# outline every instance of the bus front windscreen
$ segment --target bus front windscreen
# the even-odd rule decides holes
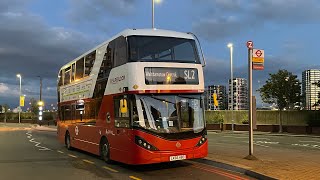
[[[187,39],[170,37],[150,36],[128,36],[129,50],[129,61],[134,62],[140,61],[141,62],[174,62],[191,63],[195,63],[200,64],[200,62],[196,47],[195,41],[191,39]]]
[[[136,127],[145,129],[155,133],[170,133],[191,132],[198,133],[202,131],[205,127],[201,95],[136,95],[136,99],[133,108],[133,126]]]

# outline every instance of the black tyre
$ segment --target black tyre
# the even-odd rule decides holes
[[[106,138],[103,138],[100,143],[100,153],[101,159],[105,161],[107,163],[111,163],[110,154],[110,146]]]
[[[68,150],[72,150],[73,149],[71,145],[71,139],[68,131],[67,130],[65,137],[65,145]]]

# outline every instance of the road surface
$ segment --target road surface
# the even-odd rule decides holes
[[[21,180],[51,179],[60,180],[66,179],[71,180],[94,179],[98,180],[103,179],[133,179],[137,180],[142,179],[173,179],[194,180],[219,179],[223,180],[232,179],[250,179],[250,178],[240,174],[220,169],[210,166],[192,161],[179,161],[171,163],[165,163],[152,165],[134,166],[125,165],[120,163],[107,164],[94,155],[77,150],[69,151],[61,144],[56,140],[56,132],[44,131],[39,131],[29,128],[13,129],[1,127],[0,136],[0,168],[1,170],[0,179]]]

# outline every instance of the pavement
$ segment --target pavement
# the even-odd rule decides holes
[[[253,154],[258,160],[248,160],[244,158],[248,155],[249,148],[248,141],[248,133],[240,131],[233,132],[229,131],[222,132],[218,131],[208,131],[209,149],[209,153],[207,158],[200,160],[196,160],[197,163],[205,164],[232,171],[242,173],[254,178],[261,179],[320,179],[320,136],[290,134],[286,133],[276,133],[254,132],[254,152]],[[56,126],[45,126],[33,125],[32,129],[40,131],[56,131]]]
[[[265,133],[257,132],[254,135],[254,152],[253,154],[258,160],[248,160],[244,158],[249,154],[248,133],[246,132],[209,132],[209,154],[207,159],[222,164],[222,167],[247,174],[257,173],[254,177],[261,179],[266,179],[266,176],[278,179],[320,179],[320,141],[319,136],[300,135],[290,134]]]

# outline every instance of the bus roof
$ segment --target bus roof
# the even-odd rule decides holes
[[[81,58],[95,50],[104,45],[115,39],[120,36],[124,36],[124,37],[137,35],[138,36],[151,36],[170,37],[179,38],[190,39],[194,39],[194,38],[191,34],[180,32],[168,30],[158,29],[127,29],[121,32],[92,49],[80,55],[80,56],[69,62],[60,68],[60,70],[65,68],[69,66],[76,61]]]

